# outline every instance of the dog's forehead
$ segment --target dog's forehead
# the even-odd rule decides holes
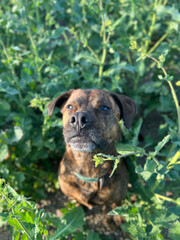
[[[102,102],[103,103],[107,102],[111,102],[111,98],[108,92],[107,92],[103,90],[88,90],[77,89],[79,90],[74,90],[71,95],[68,101],[69,102],[75,101],[80,104],[85,104],[94,103],[94,105],[95,105]]]

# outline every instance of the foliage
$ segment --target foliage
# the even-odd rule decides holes
[[[17,194],[15,190],[8,185],[6,185],[4,180],[0,179],[0,193],[1,201],[0,199],[1,204],[6,205],[7,211],[0,214],[0,217],[14,227],[13,230],[13,235],[14,239],[19,239],[21,232],[22,234],[21,239],[30,239],[35,240],[46,239],[53,240],[61,238],[67,236],[72,233],[77,229],[81,228],[83,224],[84,220],[84,213],[81,207],[75,208],[74,206],[71,210],[67,211],[65,215],[61,218],[46,215],[43,209],[38,211],[34,202],[31,202],[21,195]],[[54,235],[50,234],[48,236],[47,224],[55,225],[57,229],[54,233]]]
[[[131,174],[132,190],[137,194],[137,201],[133,204],[129,198],[121,208],[114,210],[118,214],[126,215],[127,221],[123,226],[135,238],[163,239],[163,228],[169,228],[169,239],[179,239],[179,225],[178,218],[179,208],[174,204],[179,204],[178,193],[179,168],[180,120],[178,99],[180,99],[179,80],[180,59],[178,58],[180,37],[178,30],[180,19],[177,0],[170,1],[164,0],[130,0],[108,1],[96,0],[52,1],[2,0],[0,8],[1,19],[0,34],[0,175],[14,190],[7,186],[1,188],[14,202],[18,201],[14,191],[31,198],[36,201],[46,197],[48,192],[55,191],[58,187],[56,171],[64,150],[62,131],[62,122],[57,111],[50,119],[47,113],[47,104],[56,96],[70,89],[77,88],[95,88],[127,94],[136,101],[138,109],[137,118],[134,122],[133,128],[129,131],[121,124],[124,141],[123,145],[117,145],[118,151],[129,159],[128,163]],[[30,223],[38,237],[46,229],[42,212],[38,213],[33,204],[28,202],[25,198],[18,195],[22,202],[18,206],[25,206],[31,208],[28,212],[31,218]],[[154,111],[161,119],[160,124],[157,120],[157,133],[153,136],[153,129],[144,124]],[[26,215],[22,216],[18,209],[7,205],[3,197],[3,205],[8,218],[13,215],[12,210],[19,214],[17,219],[25,221]],[[144,139],[139,148],[139,133],[143,135]],[[18,237],[16,220],[12,218],[15,231]],[[99,238],[95,233],[89,233],[88,238]],[[165,195],[169,190],[174,196],[168,199]],[[145,164],[138,164],[136,159],[140,159],[145,159]],[[98,156],[100,163],[104,160],[104,156]],[[39,215],[39,222],[32,222]],[[83,237],[80,232],[75,239]],[[120,159],[115,159],[116,165]],[[11,212],[6,212],[7,207]]]

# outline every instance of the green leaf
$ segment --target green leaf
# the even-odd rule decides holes
[[[169,229],[169,233],[168,237],[173,240],[179,240],[180,238],[180,222],[177,221],[171,225]]]
[[[132,236],[137,237],[138,235],[138,230],[136,225],[134,224],[130,224],[130,227],[128,228],[129,232]]]
[[[25,233],[21,236],[21,240],[28,240],[28,237],[26,233]]]
[[[78,232],[78,233],[74,235],[73,240],[84,240],[84,234],[82,232]]]
[[[161,79],[161,80],[168,81],[173,81],[174,77],[169,75],[166,75],[166,76]]]
[[[15,230],[21,231],[24,229],[22,227],[17,220],[18,219],[12,218],[10,219],[8,219],[7,222],[12,226],[16,229]]]
[[[139,165],[139,166],[136,167],[136,173],[140,174],[146,182],[147,181],[148,181],[151,176],[152,176],[152,172],[147,171],[142,168],[143,167]]]
[[[54,144],[54,139],[52,138],[50,139],[44,143],[45,147],[49,148],[49,150],[54,151],[56,147],[55,142]]]
[[[127,144],[116,144],[116,148],[118,153],[121,155],[129,154],[133,153],[142,154],[142,156],[145,152],[145,150],[143,148],[137,147]]]
[[[0,212],[0,217],[3,221],[7,221],[8,219],[10,214],[7,212],[2,212],[1,214]]]
[[[19,196],[19,195],[11,186],[7,185],[6,187],[9,194],[10,194],[16,199],[14,200],[18,200]]]
[[[131,65],[126,62],[123,62],[116,64],[111,67],[107,70],[103,72],[103,76],[113,76],[115,74],[120,74],[121,70],[127,70],[125,71],[135,72],[135,68]]]
[[[95,64],[99,64],[98,60],[94,57],[93,58],[93,54],[92,56],[89,52],[81,52],[81,53],[75,56],[74,61],[78,62],[82,59],[84,59],[90,62]]]
[[[17,172],[15,173],[14,174],[16,181],[17,179],[18,185],[20,187],[22,183],[25,179],[25,177],[24,173],[20,172]]]
[[[98,233],[93,232],[89,232],[87,237],[86,240],[100,240],[100,237]]]
[[[134,136],[132,140],[132,145],[135,146],[136,146],[138,142],[138,138],[141,128],[143,121],[142,117],[141,119],[140,117],[136,124],[133,130],[134,130]]]
[[[153,152],[152,153],[153,156],[157,155],[159,152],[170,139],[171,137],[171,135],[169,134],[165,137],[164,138],[161,142],[157,143],[159,144],[155,147],[155,151]]]
[[[169,26],[168,30],[173,30],[177,32],[178,32],[179,24],[178,23],[174,21],[170,21],[169,23],[168,21],[168,26],[169,24],[168,28]]]
[[[52,34],[51,38],[56,39],[60,37],[65,30],[69,31],[69,28],[65,27],[59,27],[59,28],[52,31]]]
[[[9,154],[8,150],[8,146],[6,144],[0,143],[0,162],[7,158]]]
[[[3,81],[0,79],[0,92],[5,92],[11,95],[15,95],[19,93],[16,89],[11,87],[8,83]]]
[[[11,50],[12,49],[16,51],[21,51],[21,49],[17,46],[11,46]]]
[[[7,101],[0,99],[0,116],[7,116],[9,114],[11,107],[9,103]]]
[[[8,138],[8,143],[11,144],[12,144],[21,140],[23,136],[23,132],[21,128],[22,127],[16,126],[15,125],[13,135],[10,136],[10,138]]]
[[[20,238],[20,233],[21,235],[20,231],[14,230],[13,235],[13,240],[19,240]]]
[[[152,160],[147,159],[144,167],[144,170],[149,172],[154,173],[157,166],[157,164]]]
[[[78,228],[79,228],[83,225],[84,221],[84,212],[81,207],[80,207],[72,209],[70,212],[69,212],[61,219],[62,221],[61,225],[59,227],[56,232],[55,232],[53,237],[50,238],[50,240],[55,240],[55,239],[64,237],[72,233]]]

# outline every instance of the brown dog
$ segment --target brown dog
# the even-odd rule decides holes
[[[93,160],[93,156],[98,153],[102,153],[116,156],[118,155],[114,145],[114,142],[120,138],[120,132],[119,123],[120,119],[123,119],[125,125],[128,129],[135,115],[136,109],[135,102],[127,96],[121,95],[111,92],[107,92],[103,90],[81,90],[79,89],[66,92],[55,99],[48,105],[49,116],[51,116],[55,107],[59,107],[63,115],[63,122],[64,128],[63,132],[66,144],[66,150],[63,158],[60,164],[59,173],[59,181],[62,192],[70,198],[75,200],[91,209],[94,204],[110,204],[114,203],[119,205],[121,201],[124,197],[127,190],[128,178],[128,173],[126,165],[122,159],[112,177],[108,177],[113,168],[113,161],[107,161],[95,168],[95,163]]]

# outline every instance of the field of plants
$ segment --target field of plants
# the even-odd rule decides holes
[[[76,0],[31,0],[1,0],[0,7],[0,229],[0,239],[29,240],[54,239],[93,240],[108,240],[115,239],[111,234],[105,236],[88,228],[84,219],[86,214],[82,207],[75,207],[75,203],[68,203],[66,207],[61,209],[63,217],[58,217],[36,206],[41,200],[48,200],[51,193],[59,193],[59,185],[57,179],[57,168],[64,151],[64,142],[62,134],[62,122],[60,114],[56,111],[51,118],[48,117],[47,106],[52,99],[70,89],[83,88],[103,89],[127,95],[137,102],[137,115],[130,130],[127,130],[121,121],[122,137],[121,142],[117,144],[117,149],[121,157],[126,157],[129,170],[131,187],[121,205],[108,214],[124,216],[126,220],[121,226],[122,231],[128,233],[120,239],[160,240],[165,239],[180,240],[180,234],[180,121],[180,110],[179,106],[180,92],[180,21],[179,0]],[[109,156],[94,156],[97,165],[110,160],[115,162],[115,168],[120,159]],[[8,236],[1,230],[7,228]]]

